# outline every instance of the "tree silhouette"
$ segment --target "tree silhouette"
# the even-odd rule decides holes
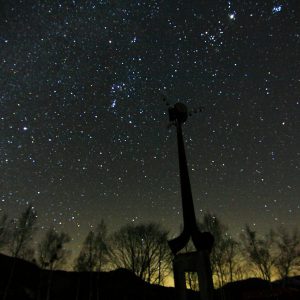
[[[238,279],[242,279],[244,277],[240,275],[243,273],[241,264],[240,245],[238,241],[229,236],[226,236],[222,245],[221,249],[223,249],[223,259],[225,267],[226,277],[226,282],[232,282],[238,278]]]
[[[210,231],[216,240],[211,253],[211,261],[215,284],[221,286],[228,282],[243,279],[250,274],[242,258],[246,258],[248,265],[253,266],[260,277],[270,281],[275,269],[281,278],[296,274],[300,267],[300,234],[298,230],[290,231],[280,226],[276,231],[270,230],[265,235],[260,235],[246,224],[244,233],[240,235],[240,241],[234,240],[228,233],[227,227],[220,220],[217,216],[207,213],[198,224],[200,231]],[[84,241],[79,255],[75,261],[74,269],[78,271],[101,271],[105,269],[110,270],[115,267],[129,269],[142,279],[148,282],[159,284],[163,284],[166,277],[170,272],[172,254],[167,243],[168,232],[159,225],[154,223],[146,224],[131,224],[122,227],[108,238],[106,223],[102,220],[95,230],[89,232]],[[2,214],[0,218],[0,249],[8,250],[12,256],[27,259],[33,257],[34,249],[31,245],[33,235],[36,229],[35,225],[37,220],[36,213],[32,206],[28,205],[18,218],[10,222],[6,214]],[[70,237],[64,232],[58,233],[51,227],[45,234],[42,240],[37,245],[37,260],[40,266],[52,270],[56,269],[64,264],[68,253],[64,246],[70,241]],[[11,270],[8,275],[8,283],[3,294],[3,299],[5,300],[8,295],[17,259],[14,259]],[[196,274],[188,273],[187,285],[192,288],[198,287]],[[47,299],[50,299],[50,294],[53,272],[49,272]],[[187,252],[195,251],[193,244],[188,244]],[[93,289],[93,275],[92,273],[90,283]],[[96,291],[98,296],[100,292],[97,286]]]
[[[79,255],[76,260],[74,269],[78,271],[101,271],[108,261],[108,248],[106,240],[107,240],[107,228],[103,219],[97,227],[95,231],[90,231],[87,236],[84,242],[81,250]]]
[[[211,253],[211,265],[213,276],[217,278],[219,286],[223,285],[225,281],[223,269],[224,260],[223,249],[224,240],[223,238],[227,229],[215,215],[208,213],[204,215],[202,222],[201,221],[198,225],[201,231],[207,231],[211,233],[214,237],[215,243],[214,241],[214,246]]]
[[[281,278],[285,278],[289,276],[293,270],[300,267],[300,235],[298,230],[296,228],[291,234],[283,227],[279,227],[276,232],[275,241],[276,246],[277,250],[277,255],[275,261],[275,266]]]
[[[260,276],[264,279],[270,281],[271,279],[272,271],[275,261],[274,255],[272,255],[272,248],[274,244],[274,232],[271,230],[262,237],[258,237],[256,231],[251,230],[247,224],[245,230],[243,234],[241,234],[241,238],[244,252],[249,262],[256,267],[259,272]]]
[[[8,242],[8,222],[7,220],[8,218],[6,214],[3,214],[0,219],[0,249],[2,249]]]
[[[34,252],[34,248],[30,247],[30,243],[32,240],[32,236],[36,228],[34,226],[37,220],[37,216],[35,211],[31,204],[29,204],[26,209],[22,212],[20,217],[16,220],[13,221],[11,225],[12,227],[8,244],[8,249],[10,253],[14,258],[12,266],[8,275],[8,279],[6,287],[3,294],[3,300],[6,300],[9,292],[12,281],[16,263],[16,258],[33,258]]]
[[[215,284],[220,287],[221,286],[228,282],[232,282],[237,265],[237,257],[239,253],[239,246],[238,242],[231,237],[228,233],[228,227],[224,225],[218,217],[214,214],[206,213],[203,218],[202,222],[199,222],[198,225],[201,231],[207,231],[211,233],[214,237],[215,242],[211,254],[211,266]]]
[[[170,251],[167,245],[167,232],[161,228],[158,224],[150,223],[151,224],[128,225],[124,226],[118,231],[113,234],[110,255],[113,265],[116,267],[126,268],[134,272],[140,278],[148,282],[162,283],[169,271],[170,255]]]
[[[18,219],[12,223],[11,237],[9,240],[9,248],[10,252],[13,257],[18,257],[25,258],[33,255],[33,250],[30,246],[30,242],[32,241],[32,236],[36,229],[35,226],[37,219],[37,215],[34,209],[30,203]]]
[[[46,233],[43,239],[38,245],[38,262],[42,268],[47,268],[51,270],[55,269],[61,266],[65,263],[66,256],[68,252],[64,249],[64,245],[70,241],[69,235],[63,232],[60,233],[56,232],[54,228],[50,228]]]

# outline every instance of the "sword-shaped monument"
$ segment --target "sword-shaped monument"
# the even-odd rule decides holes
[[[183,220],[183,232],[177,237],[169,241],[168,240],[169,246],[174,255],[173,264],[175,287],[177,289],[178,299],[182,300],[186,300],[186,293],[185,272],[198,272],[199,287],[203,300],[213,300],[213,286],[209,255],[213,247],[214,239],[211,233],[207,232],[201,232],[197,225],[194,208],[190,182],[185,151],[182,129],[182,125],[187,119],[189,114],[185,105],[181,103],[176,103],[173,107],[169,107],[169,116],[170,124],[175,126],[177,130],[177,135],[180,177],[182,202]],[[188,253],[176,254],[187,245],[190,239],[191,239],[197,251]]]

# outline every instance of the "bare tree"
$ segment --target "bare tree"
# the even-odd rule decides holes
[[[63,265],[65,262],[68,251],[64,249],[64,245],[70,241],[69,235],[63,232],[60,233],[56,232],[54,228],[50,228],[46,233],[43,239],[38,245],[38,262],[42,268],[47,268],[53,270]]]
[[[75,270],[80,271],[101,271],[108,261],[108,257],[107,234],[107,228],[103,220],[97,227],[95,231],[90,231],[87,236],[84,242],[80,253],[75,262]]]
[[[90,272],[95,270],[96,265],[95,244],[94,242],[95,238],[95,233],[92,231],[90,231],[87,236],[83,243],[83,245],[78,257],[76,258],[75,263],[74,270],[82,272],[82,271],[86,271]]]
[[[128,225],[123,227],[112,236],[112,246],[110,250],[110,255],[112,262],[115,267],[119,267],[126,268],[134,272],[139,277],[148,282],[153,282],[163,284],[163,280],[169,274],[169,266],[171,254],[167,242],[167,232],[161,228],[158,224],[150,223],[151,224]]]
[[[6,246],[6,245],[8,242],[8,223],[7,219],[8,219],[6,214],[3,214],[0,219],[0,249],[1,249]]]
[[[15,269],[16,262],[16,258],[33,258],[34,252],[34,248],[30,247],[30,243],[32,240],[32,236],[36,230],[35,225],[37,219],[37,215],[32,205],[30,203],[25,210],[21,214],[19,218],[13,221],[11,225],[10,236],[8,244],[8,249],[10,253],[15,259],[13,260],[13,264],[8,275],[8,281],[5,289],[3,295],[3,300],[6,300],[10,290],[13,276]]]
[[[170,267],[172,262],[173,256],[170,250],[169,246],[167,242],[167,237],[168,233],[166,232],[162,234],[161,235],[160,239],[158,239],[158,257],[157,255],[156,263],[157,273],[153,273],[153,275],[157,274],[156,275],[155,277],[153,276],[152,282],[160,285],[164,285],[166,277],[170,272]]]
[[[35,226],[37,219],[37,215],[32,205],[30,203],[26,209],[22,212],[20,217],[12,223],[12,227],[11,236],[9,243],[9,249],[12,256],[15,257],[27,258],[30,253],[32,257],[32,247],[31,249],[30,244],[33,235],[36,230]]]
[[[256,231],[251,230],[247,224],[245,230],[241,237],[244,252],[249,263],[256,267],[259,273],[262,278],[269,281],[271,280],[272,270],[274,266],[275,262],[275,258],[272,252],[274,243],[274,232],[271,230],[262,237],[258,237]]]
[[[280,277],[283,278],[288,277],[296,268],[300,266],[300,235],[298,230],[294,228],[294,231],[290,233],[283,227],[279,227],[276,232],[275,240],[277,255],[275,262],[275,266],[278,272]]]
[[[228,282],[233,282],[235,272],[238,267],[238,263],[239,247],[238,242],[231,237],[228,233],[228,228],[220,220],[217,216],[213,214],[208,213],[203,216],[203,221],[198,224],[199,228],[203,231],[207,231],[211,233],[214,237],[215,242],[210,256],[211,260],[211,266],[215,284],[220,287],[221,286]]]
[[[230,236],[226,236],[226,237],[223,244],[224,256],[224,263],[226,275],[226,282],[232,282],[238,278],[241,268],[242,268],[241,263],[240,246],[238,242],[231,237]]]

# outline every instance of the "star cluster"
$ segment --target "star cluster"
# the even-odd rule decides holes
[[[300,25],[299,1],[170,1],[108,1],[30,1],[1,1],[0,14],[0,63],[1,143],[0,153],[1,179],[0,210],[16,216],[30,201],[37,209],[40,228],[52,226],[69,231],[73,238],[82,239],[89,227],[95,226],[103,217],[112,230],[128,222],[159,221],[171,231],[177,231],[182,221],[175,130],[168,127],[167,108],[162,100],[164,96],[172,104],[181,100],[192,110],[204,105],[203,112],[192,115],[183,127],[196,213],[199,218],[206,211],[217,213],[234,232],[239,232],[245,223],[255,224],[260,230],[281,224],[291,227],[296,226],[300,216],[299,184]]]

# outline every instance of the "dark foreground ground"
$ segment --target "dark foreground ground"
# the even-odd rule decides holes
[[[83,272],[81,273],[74,272],[56,271],[52,272],[42,269],[31,263],[18,259],[14,259],[10,257],[0,254],[0,300],[176,300],[176,294],[174,288],[170,288],[153,285],[148,284],[138,278],[128,270],[120,269],[112,272],[90,273]],[[285,283],[281,282],[270,283],[259,279],[249,279],[229,284],[222,288],[216,291],[216,300],[259,300],[300,300],[300,276],[289,278]],[[188,300],[201,299],[199,294],[194,292],[188,292]]]

